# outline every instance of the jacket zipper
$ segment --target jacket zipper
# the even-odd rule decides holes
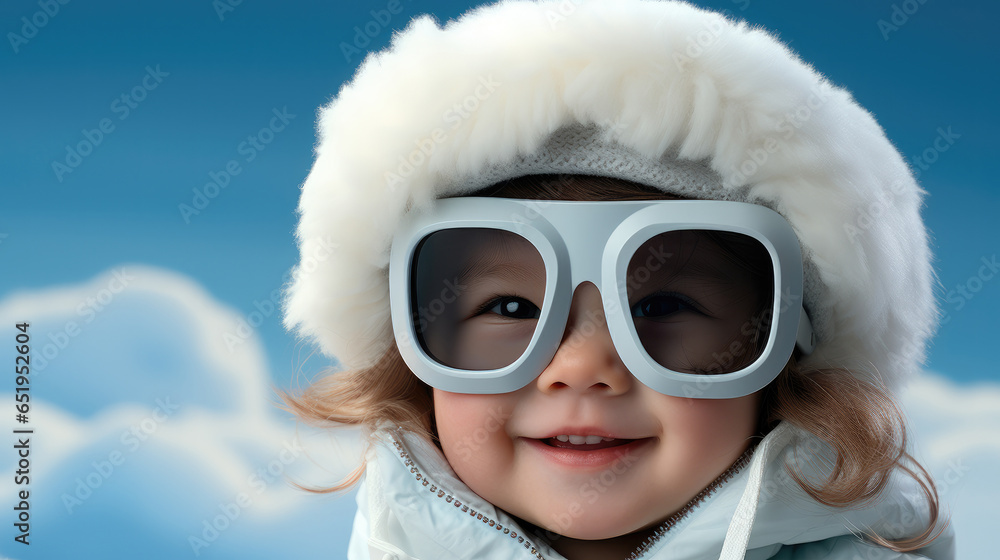
[[[746,466],[752,457],[756,444],[753,444],[725,471],[683,507],[667,519],[642,543],[628,556],[625,560],[640,560],[662,538],[674,527]],[[507,527],[470,507],[433,483],[420,472],[399,438],[393,437],[394,446],[417,481],[421,483],[431,493],[451,504],[462,513],[467,513],[478,520],[515,540],[538,560],[546,560],[538,548],[528,539]]]

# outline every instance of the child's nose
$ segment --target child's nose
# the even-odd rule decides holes
[[[625,393],[630,389],[633,379],[617,353],[610,336],[599,289],[590,281],[580,284],[574,294],[563,338],[553,359],[536,380],[538,388],[544,392],[572,389],[581,392],[598,392],[611,396]]]

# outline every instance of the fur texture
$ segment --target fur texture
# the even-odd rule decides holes
[[[371,366],[392,341],[387,274],[389,250],[395,225],[405,212],[432,205],[437,197],[467,193],[483,170],[536,151],[557,128],[576,124],[600,126],[606,136],[654,160],[669,156],[706,162],[724,181],[718,188],[682,194],[699,198],[744,200],[773,207],[787,218],[799,235],[808,267],[806,306],[818,335],[818,347],[805,363],[823,366],[846,366],[895,386],[918,366],[937,321],[927,236],[919,214],[923,194],[905,163],[871,115],[766,32],[681,2],[630,0],[563,0],[550,2],[506,1],[476,9],[441,28],[429,15],[414,19],[385,51],[368,55],[354,77],[319,114],[315,164],[302,188],[297,236],[302,257],[286,290],[284,323],[349,368]]]

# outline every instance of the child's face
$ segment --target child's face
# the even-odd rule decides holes
[[[434,389],[434,404],[438,434],[447,459],[461,479],[480,496],[508,512],[545,529],[570,538],[594,540],[611,538],[652,527],[679,509],[735,462],[756,432],[759,399],[757,393],[736,399],[695,399],[667,396],[648,388],[631,375],[618,356],[605,323],[600,293],[589,281],[575,291],[564,339],[551,362],[535,381],[515,392],[489,395],[457,394]],[[560,450],[557,435],[607,436],[637,441],[600,450]]]

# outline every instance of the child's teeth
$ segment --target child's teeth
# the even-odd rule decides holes
[[[603,437],[594,435],[589,436],[569,435],[559,435],[554,438],[561,442],[567,442],[576,445],[585,445],[583,444],[591,445],[607,441],[612,441],[614,438]]]

